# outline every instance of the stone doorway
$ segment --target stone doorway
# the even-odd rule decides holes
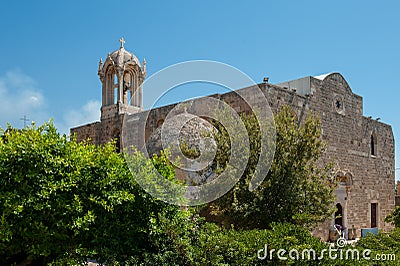
[[[339,225],[343,227],[344,226],[343,221],[343,209],[341,204],[339,203],[336,204],[337,211],[335,213],[335,224]]]

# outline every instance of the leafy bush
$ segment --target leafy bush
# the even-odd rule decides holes
[[[214,224],[208,223],[203,225],[199,238],[194,241],[193,250],[195,260],[192,265],[286,265],[296,263],[296,265],[317,265],[318,261],[296,261],[290,260],[286,261],[278,259],[276,251],[283,248],[288,251],[292,249],[297,249],[302,250],[308,248],[313,248],[318,251],[328,247],[318,239],[313,237],[308,230],[296,225],[288,224],[273,224],[271,230],[262,229],[244,230],[224,229]],[[267,257],[263,260],[259,259],[258,256],[264,256],[265,247],[267,247]],[[272,259],[269,252],[274,249],[275,250],[272,254]],[[264,251],[258,252],[262,249]]]
[[[115,153],[113,143],[102,146],[95,146],[88,143],[77,143],[73,138],[70,142],[66,136],[60,136],[51,122],[39,127],[34,126],[20,130],[9,128],[0,136],[0,264],[5,265],[14,263],[35,261],[40,264],[76,265],[90,258],[109,263],[123,261],[131,255],[140,259],[144,253],[149,254],[158,253],[158,243],[166,234],[163,230],[166,220],[184,227],[186,220],[184,212],[177,207],[155,199],[143,191],[137,184],[126,164],[122,155]],[[149,168],[148,160],[142,154],[135,154],[136,175],[144,175],[151,180],[153,173]],[[173,178],[173,167],[163,164],[163,156],[154,158],[168,178]]]
[[[383,232],[376,235],[372,234],[368,234],[365,238],[361,238],[354,247],[360,250],[369,249],[372,251],[370,257],[371,257],[371,261],[366,262],[362,265],[399,265],[400,255],[400,229],[396,227],[396,229],[390,232]],[[381,260],[377,262],[375,259],[377,255],[380,256],[384,255],[386,258],[386,260]],[[396,260],[391,260],[388,258],[392,255],[396,257],[391,257]]]
[[[396,228],[400,228],[400,207],[398,206],[396,206],[394,210],[385,218],[385,222],[388,222],[394,224]]]
[[[78,143],[58,134],[51,122],[42,126],[20,130],[8,129],[0,135],[0,265],[8,265],[21,262],[34,262],[38,265],[78,265],[90,258],[112,265],[398,265],[397,261],[349,260],[330,260],[326,255],[323,259],[309,260],[278,259],[278,249],[303,251],[313,249],[318,254],[329,246],[313,236],[304,227],[286,223],[272,223],[270,229],[237,230],[233,228],[225,229],[205,221],[190,210],[185,210],[155,199],[138,186],[122,155],[115,153],[113,143],[97,147],[88,143]],[[343,252],[356,247],[360,252],[366,249],[372,249],[371,258],[379,254],[393,254],[400,259],[400,228],[391,232],[368,236],[359,240],[355,246],[344,247]],[[143,176],[151,181],[154,173],[149,166],[153,164],[167,180],[174,180],[174,171],[163,153],[153,158],[151,163],[139,152],[127,158],[135,163],[133,174]],[[267,246],[267,257],[262,261],[257,255],[263,255]],[[396,210],[392,217],[398,217]]]
[[[398,261],[392,259],[396,258],[400,258],[400,230],[398,229],[388,233],[381,233],[377,236],[370,234],[366,237],[359,240],[354,246],[350,245],[340,248],[322,242],[317,238],[312,236],[308,230],[299,226],[291,224],[273,224],[271,230],[245,230],[223,229],[214,224],[206,223],[203,227],[199,238],[193,242],[192,250],[194,261],[189,265],[328,265],[369,265],[373,266],[382,265],[399,265]],[[290,259],[289,252],[293,249],[299,251],[299,259]],[[313,249],[316,253],[315,259],[306,252],[303,259],[302,252]],[[283,249],[287,252],[281,255],[287,260],[278,259],[278,249]],[[362,254],[365,249],[370,249],[369,259],[364,259]],[[359,253],[359,260],[356,255],[352,259],[352,252],[357,249]],[[266,258],[262,260],[257,257],[260,249],[263,249],[259,255],[266,255]],[[385,260],[375,260],[377,254],[384,256]],[[329,248],[332,248],[332,256],[337,259],[330,258],[329,253]],[[390,258],[392,253],[396,256]],[[267,246],[267,253],[264,252]],[[270,256],[272,251],[272,259]],[[293,253],[295,258],[296,253]]]

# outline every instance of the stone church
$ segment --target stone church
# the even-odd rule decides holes
[[[361,96],[354,94],[344,77],[338,73],[332,73],[321,76],[309,76],[275,85],[264,82],[257,85],[265,95],[273,111],[278,110],[281,105],[291,105],[298,113],[300,120],[307,111],[313,110],[320,115],[322,122],[323,137],[328,143],[328,148],[325,155],[326,160],[334,159],[336,172],[332,178],[340,182],[336,190],[337,197],[336,202],[337,211],[334,217],[314,230],[314,234],[324,240],[328,239],[330,225],[339,224],[348,229],[347,233],[349,238],[360,237],[363,228],[377,228],[381,230],[390,230],[392,226],[384,222],[385,217],[393,210],[395,202],[394,138],[391,126],[370,117],[363,116],[363,100]],[[100,59],[98,73],[102,86],[102,101],[100,121],[70,129],[72,134],[76,134],[77,140],[82,141],[87,139],[96,144],[106,143],[113,139],[117,140],[117,150],[122,149],[121,135],[124,118],[128,113],[140,120],[147,116],[145,140],[149,138],[154,130],[161,125],[169,112],[175,104],[144,111],[142,104],[142,84],[146,76],[146,61],[141,63],[135,55],[124,49],[124,40],[120,39],[121,45],[119,49],[109,54],[104,62]],[[238,112],[246,111],[246,107],[235,92],[211,95],[227,103]],[[240,89],[251,94],[253,87]],[[138,147],[144,143],[137,143]]]

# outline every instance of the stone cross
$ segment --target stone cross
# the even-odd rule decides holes
[[[26,124],[29,120],[25,114],[23,118],[20,118],[20,120],[23,120],[24,124],[24,129],[26,126]]]
[[[123,37],[121,37],[119,41],[120,41],[121,45],[120,49],[121,48],[124,48],[125,41]]]

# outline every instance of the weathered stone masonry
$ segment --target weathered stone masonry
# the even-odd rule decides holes
[[[315,77],[307,77],[275,85],[266,83],[257,84],[267,98],[273,111],[278,110],[280,106],[288,104],[294,107],[300,119],[304,119],[308,112],[313,111],[321,117],[324,140],[328,141],[328,148],[322,161],[334,160],[336,173],[333,177],[341,183],[336,191],[338,205],[342,210],[341,215],[343,219],[331,219],[314,230],[314,234],[326,240],[329,234],[329,226],[336,222],[342,223],[344,227],[353,228],[357,238],[361,233],[361,228],[377,227],[381,230],[390,230],[392,226],[384,222],[384,218],[393,210],[395,198],[394,191],[395,182],[394,157],[394,138],[391,126],[371,118],[363,116],[362,97],[354,94],[346,81],[340,73],[332,73],[327,75]],[[137,119],[138,123],[143,123],[148,114],[146,126],[145,139],[149,138],[151,133],[162,123],[169,112],[175,105],[164,106],[148,111],[142,111],[141,97],[131,102],[127,98],[127,91],[133,93],[138,90],[145,77],[145,61],[141,67],[135,56],[125,50],[121,41],[121,48],[110,55],[104,64],[100,61],[99,70],[99,75],[102,81],[103,91],[103,101],[101,121],[70,129],[72,134],[76,134],[77,140],[81,141],[90,138],[92,143],[99,144],[105,143],[115,138],[120,139],[124,117],[128,113],[133,114],[133,118]],[[228,103],[238,112],[244,112],[249,108],[234,91],[230,93],[211,95]],[[242,88],[242,92],[251,95],[254,87]],[[140,142],[140,132],[131,132],[139,136],[136,147],[142,147],[144,143]],[[122,143],[118,142],[119,148],[123,148]],[[117,97],[112,93],[119,93]]]

